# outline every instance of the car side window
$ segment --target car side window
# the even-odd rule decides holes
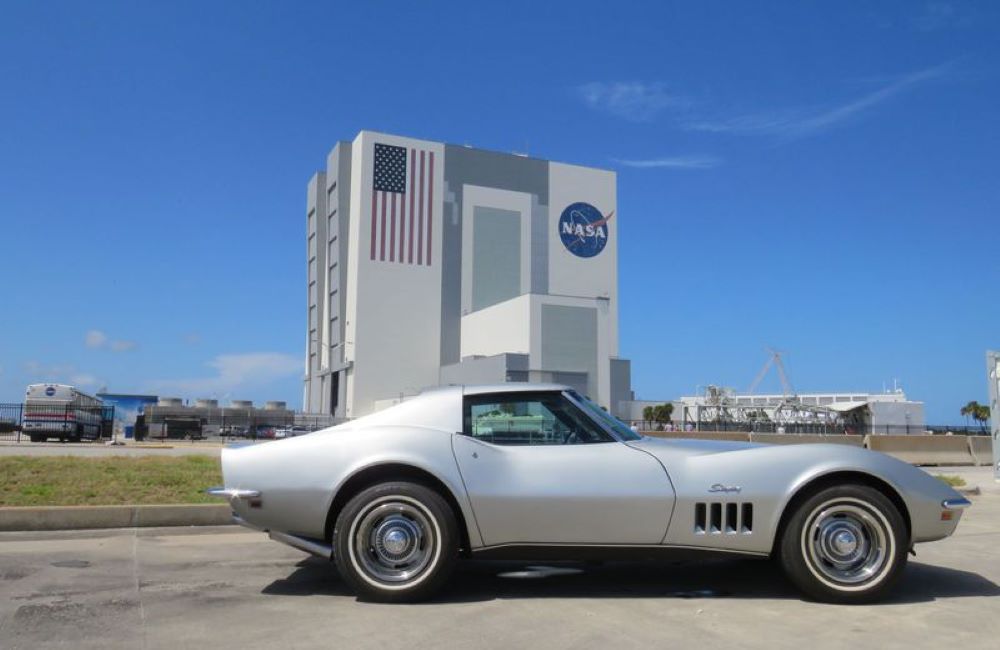
[[[561,393],[508,393],[470,396],[465,398],[465,418],[464,433],[474,438],[499,445],[561,445],[612,442],[612,438],[588,416],[572,404]]]

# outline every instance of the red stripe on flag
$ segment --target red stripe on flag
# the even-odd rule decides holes
[[[433,228],[432,224],[433,216],[433,197],[434,175],[434,153],[432,150],[429,154],[429,168],[428,191],[428,211],[427,234],[427,266],[431,265],[432,240]]]
[[[391,193],[391,217],[390,240],[390,244],[389,261],[394,263],[395,259],[396,223],[396,193]]]
[[[417,238],[418,236],[417,265],[423,265],[423,245],[424,223],[423,217],[424,211],[424,178],[425,152],[421,149],[420,156],[419,204],[418,223],[418,229]]]
[[[403,244],[406,238],[406,194],[399,194],[399,260],[400,264],[407,261],[403,259],[403,252],[406,248]]]
[[[375,257],[376,219],[376,193],[373,187],[372,194],[371,225],[370,246],[370,259],[374,261]]]
[[[385,245],[386,223],[386,204],[385,191],[380,191],[381,213],[380,238],[380,261],[385,261]]]
[[[414,220],[414,200],[416,193],[415,180],[416,176],[415,172],[416,162],[416,150],[411,150],[411,161],[409,174],[410,178],[410,206],[408,240],[408,263],[412,264],[413,260],[413,242]]]

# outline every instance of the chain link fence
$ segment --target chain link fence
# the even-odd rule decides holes
[[[631,425],[642,431],[736,432],[753,433],[851,435],[904,435],[929,433],[936,434],[969,435],[989,435],[989,431],[980,426],[957,425],[927,425],[923,426],[905,425],[871,425],[844,423],[790,423],[762,422],[736,422],[726,421],[718,422],[676,423],[672,422],[664,423],[649,421],[633,421]]]

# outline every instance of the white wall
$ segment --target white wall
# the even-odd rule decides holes
[[[523,295],[461,317],[461,358],[476,355],[490,356],[503,353],[530,353],[532,324],[531,296]]]
[[[553,162],[549,166],[549,222],[549,294],[590,298],[601,297],[608,298],[607,304],[611,327],[607,338],[608,356],[618,356],[617,305],[617,278],[618,224],[621,216],[617,213],[616,190],[616,176],[613,172]],[[563,210],[571,203],[586,202],[598,209],[604,215],[616,211],[608,223],[608,241],[603,251],[592,258],[581,258],[567,251],[559,236],[558,223]]]
[[[354,364],[348,376],[346,391],[347,417],[357,417],[374,411],[376,400],[393,398],[401,394],[413,394],[438,382],[440,357],[442,204],[444,157],[443,144],[362,131],[352,144],[351,195],[347,281],[347,312],[345,316],[345,361]],[[432,265],[405,264],[370,260],[370,219],[374,146],[375,142],[434,152],[432,244]]]

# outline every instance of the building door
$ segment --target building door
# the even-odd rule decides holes
[[[329,414],[336,415],[338,405],[339,405],[339,383],[340,371],[333,373],[332,372],[330,386],[330,405]]]

